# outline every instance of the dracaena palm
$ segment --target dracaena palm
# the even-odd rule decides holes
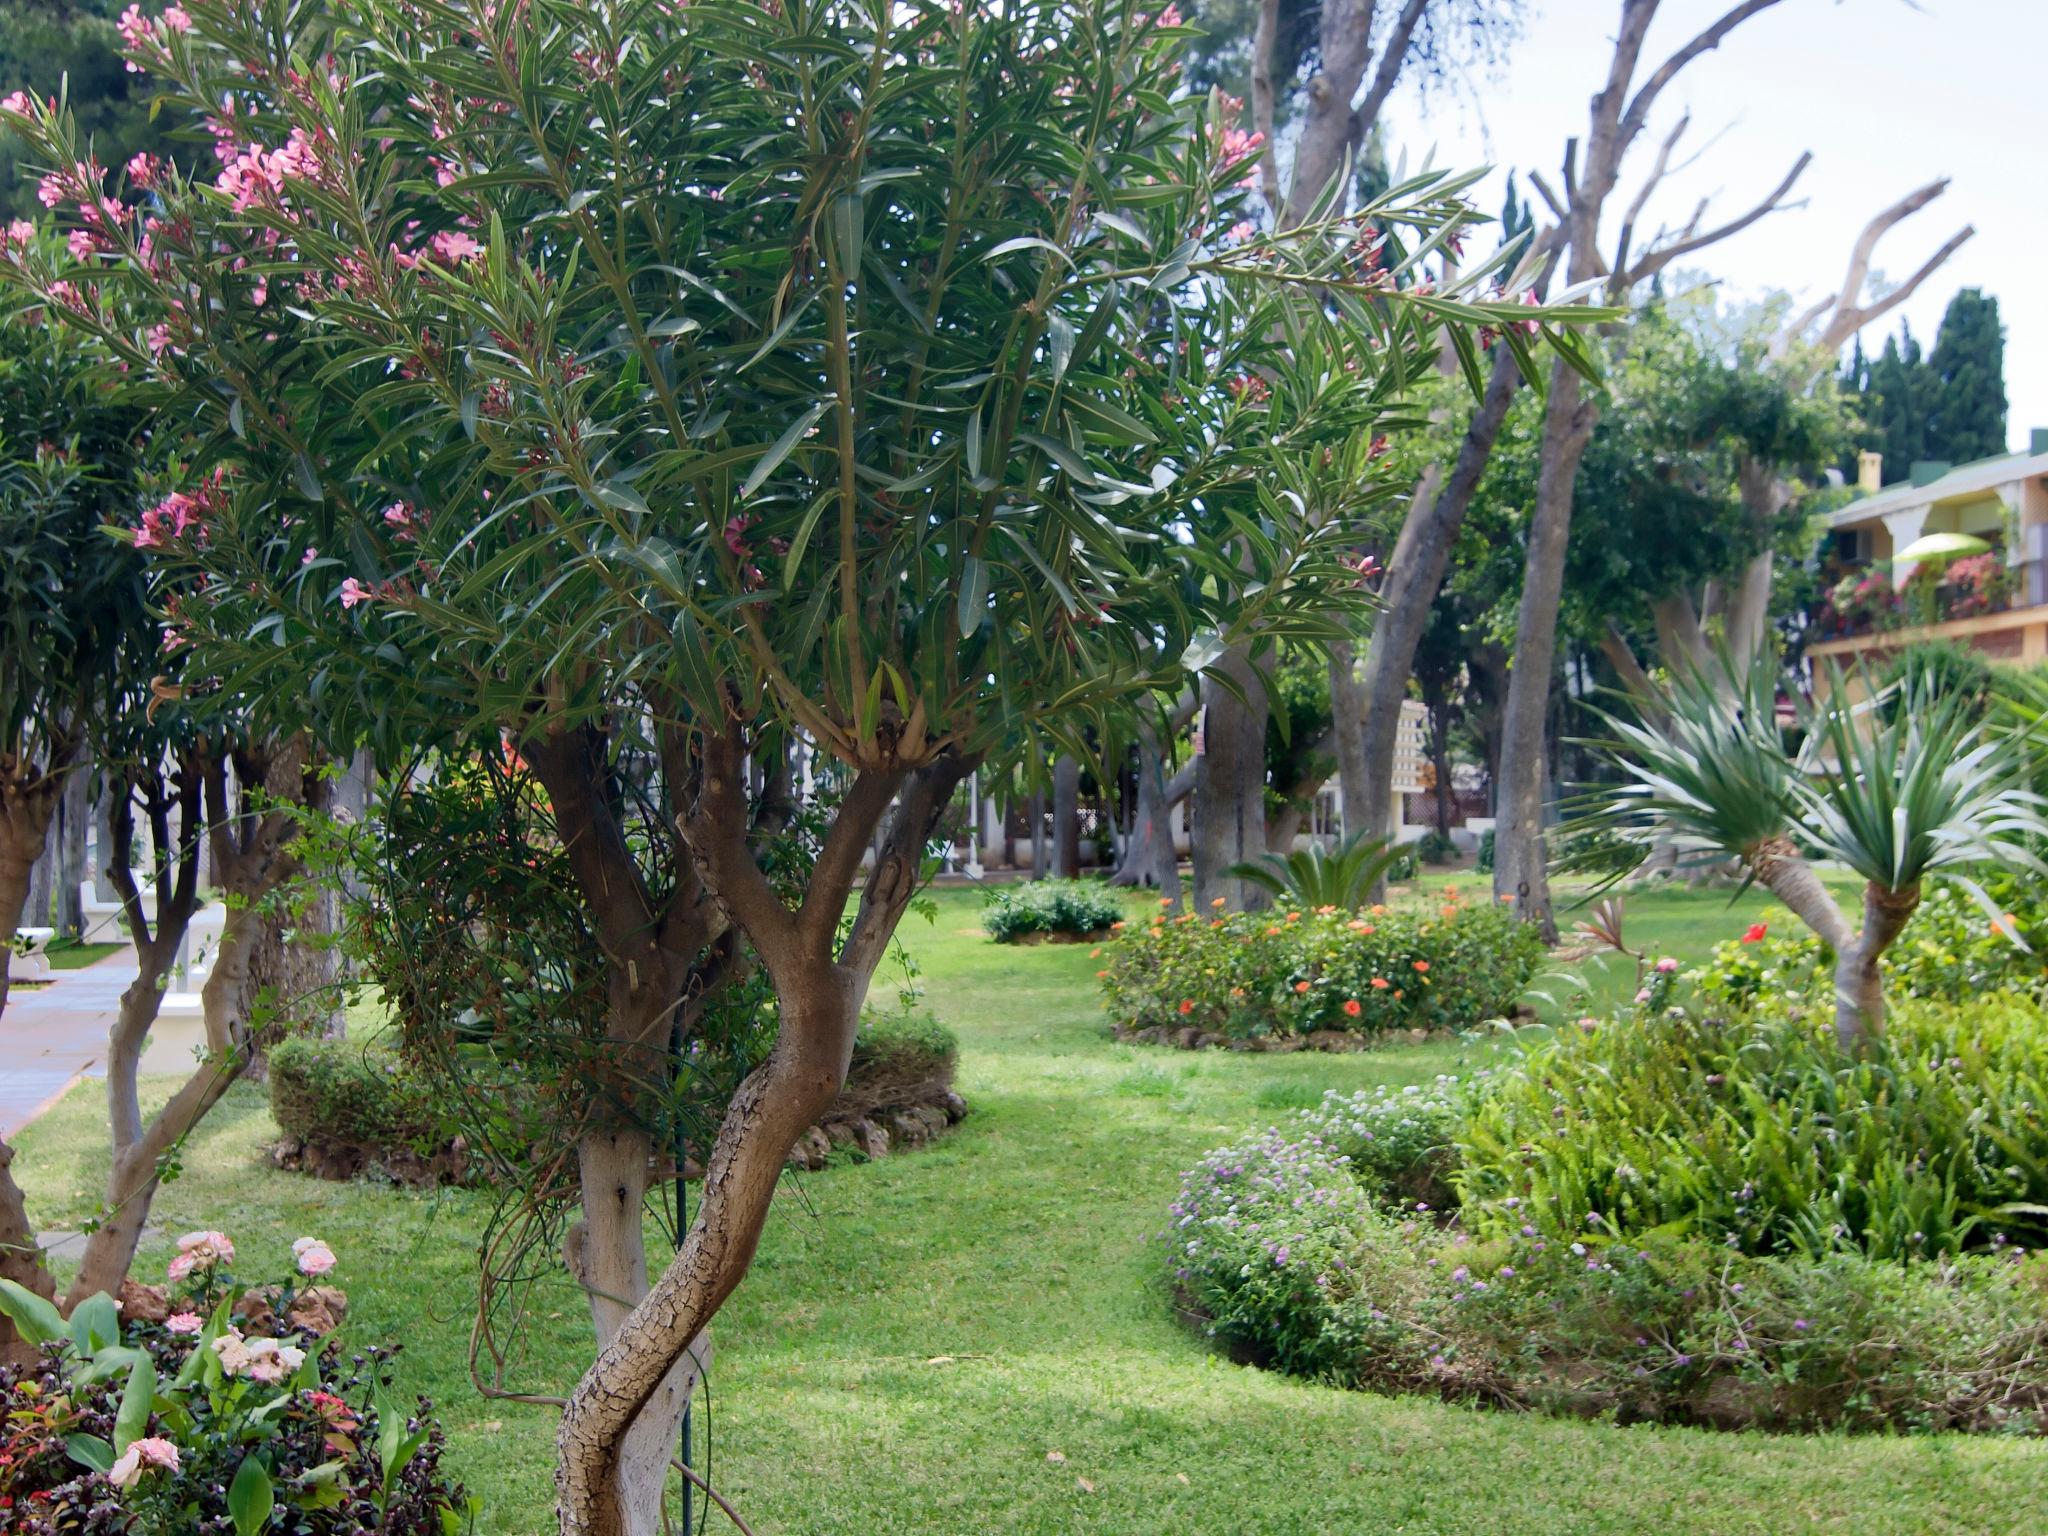
[[[2030,750],[2039,749],[2030,732],[1995,732],[1974,721],[1965,702],[1911,673],[1898,684],[1897,708],[1881,709],[1837,672],[1821,697],[1797,708],[1798,748],[1787,751],[1776,705],[1778,662],[1766,653],[1738,672],[1724,653],[1714,667],[1695,670],[1672,682],[1643,721],[1613,720],[1612,755],[1630,780],[1606,808],[1606,816],[1645,842],[1661,838],[1741,860],[1748,874],[1783,900],[1836,954],[1836,1038],[1847,1049],[1883,1028],[1884,1004],[1878,961],[1916,909],[1926,880],[1947,877],[1967,889],[2002,929],[2005,921],[1969,873],[1992,864],[2044,870],[2036,849],[2048,831],[2041,799],[2024,786]],[[1864,879],[1861,927],[1851,925],[1816,872],[1810,856],[1839,864]]]
[[[1475,380],[1481,326],[1531,364],[1539,340],[1585,363],[1567,316],[1496,295],[1497,266],[1432,290],[1429,265],[1469,218],[1465,176],[1420,175],[1348,216],[1331,199],[1281,238],[1251,226],[1252,137],[1178,74],[1183,28],[1127,0],[1032,0],[990,8],[936,0],[692,0],[197,0],[125,26],[134,58],[219,151],[220,174],[204,184],[146,158],[108,175],[60,105],[13,98],[0,113],[41,159],[66,252],[10,250],[10,276],[115,349],[196,452],[194,493],[144,526],[154,559],[207,585],[178,618],[201,679],[319,731],[407,748],[506,732],[546,787],[613,975],[611,1031],[629,1048],[680,1039],[742,940],[775,983],[781,1028],[771,1059],[739,1090],[712,1154],[699,1217],[675,1261],[632,1314],[598,1317],[608,1342],[564,1414],[559,1491],[565,1532],[634,1528],[628,1431],[686,1368],[686,1348],[745,1272],[789,1144],[837,1089],[868,980],[913,892],[927,835],[960,779],[1016,742],[1113,740],[1142,701],[1240,640],[1313,642],[1339,633],[1361,596],[1342,555],[1394,479],[1375,449],[1446,346]],[[774,889],[761,850],[787,821],[792,742],[817,753],[840,788],[799,897]],[[629,748],[663,832],[629,839],[604,788]],[[617,1140],[588,1152],[606,1180],[645,1177]]]

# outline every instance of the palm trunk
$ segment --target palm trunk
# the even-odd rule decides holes
[[[1835,1037],[1844,1052],[1856,1053],[1882,1034],[1886,1016],[1879,959],[1903,929],[1920,902],[1920,889],[1916,886],[1894,891],[1870,882],[1864,892],[1863,925],[1854,942],[1838,952],[1835,975],[1836,991]]]

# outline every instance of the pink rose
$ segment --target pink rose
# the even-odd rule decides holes
[[[127,1489],[135,1486],[145,1471],[154,1467],[176,1472],[180,1465],[179,1450],[173,1442],[159,1437],[147,1437],[134,1441],[107,1472],[108,1479],[116,1488]]]
[[[172,1334],[182,1336],[196,1335],[202,1330],[203,1322],[198,1314],[188,1311],[172,1314],[166,1319],[165,1326]]]
[[[336,1265],[337,1259],[329,1246],[322,1241],[311,1237],[302,1237],[293,1243],[293,1252],[299,1271],[309,1277],[317,1277],[325,1274]]]

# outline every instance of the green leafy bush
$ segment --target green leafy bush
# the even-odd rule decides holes
[[[1454,862],[1458,856],[1458,846],[1448,835],[1432,828],[1417,841],[1413,849],[1423,864],[1438,865]]]
[[[1432,1209],[1444,1208],[1456,1198],[1448,1176],[1456,1164],[1456,1135],[1471,1085],[1454,1075],[1439,1075],[1431,1085],[1383,1086],[1350,1094],[1329,1090],[1319,1105],[1301,1113],[1298,1123],[1302,1132],[1345,1158],[1354,1176],[1375,1194],[1411,1209],[1418,1200]]]
[[[1132,1028],[1193,1026],[1239,1038],[1304,1034],[1322,1029],[1374,1033],[1396,1029],[1466,1027],[1506,1013],[1535,972],[1544,952],[1540,937],[1499,906],[1450,894],[1442,901],[1349,913],[1332,909],[1168,918],[1163,911],[1142,928],[1127,929],[1107,947],[1107,964],[1099,974],[1112,1018]]]
[[[2048,910],[2043,907],[2040,883],[2017,873],[2000,872],[1982,884],[2020,942],[1999,932],[1984,911],[1963,891],[1947,885],[1931,888],[1899,937],[1879,960],[1889,995],[1963,1003],[1996,991],[2048,996]],[[1782,911],[1766,911],[1758,937],[1722,941],[1709,961],[1691,975],[1704,998],[1717,1006],[1796,1016],[1832,1002],[1833,957],[1824,944]]]
[[[1495,831],[1490,827],[1481,834],[1475,859],[1475,872],[1491,873],[1495,866]]]
[[[403,1147],[425,1156],[458,1134],[459,1127],[445,1107],[446,1088],[411,1068],[390,1048],[356,1041],[295,1037],[279,1041],[268,1053],[268,1086],[273,1117],[287,1135],[306,1139],[329,1138],[384,1148]]]
[[[1532,1224],[1554,1242],[1589,1231],[1622,1238],[1657,1232],[1688,1236],[1737,1252],[1823,1254],[1848,1247],[1885,1260],[2048,1241],[2048,1022],[2032,1003],[1995,994],[1964,1009],[1923,1003],[1899,1008],[1888,1029],[1855,1058],[1837,1050],[1822,1009],[1800,1019],[1697,1020],[1673,1009],[1558,1033],[1492,1082],[1459,1129],[1458,1185],[1464,1225],[1481,1236],[1499,1236]]]
[[[1528,1222],[1502,1236],[1480,1240],[1413,1202],[1381,1203],[1360,1180],[1371,1173],[1346,1151],[1358,1135],[1332,1140],[1322,1130],[1354,1119],[1348,1107],[1327,1103],[1290,1128],[1271,1130],[1214,1152],[1185,1175],[1163,1236],[1177,1301],[1233,1352],[1265,1365],[1342,1384],[1461,1397],[1507,1406],[1728,1427],[1961,1429],[2040,1433],[2048,1403],[2048,1260],[2013,1252],[1901,1263],[1841,1251],[1818,1258],[1733,1255],[1711,1243],[1668,1235],[1621,1243],[1594,1229],[1561,1241]],[[1415,1118],[1383,1100],[1364,1106],[1366,1120]],[[1460,1097],[1442,1086],[1407,1096],[1442,1108]]]
[[[1105,931],[1123,916],[1123,906],[1113,890],[1097,882],[1073,880],[1041,880],[989,889],[981,923],[996,942],[1011,942],[1030,934],[1089,935]]]

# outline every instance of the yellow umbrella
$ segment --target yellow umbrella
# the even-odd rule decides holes
[[[1894,553],[1893,560],[1905,562],[1921,562],[1950,559],[1989,552],[1992,546],[1985,540],[1975,536],[1953,532],[1939,532],[1925,535]]]

